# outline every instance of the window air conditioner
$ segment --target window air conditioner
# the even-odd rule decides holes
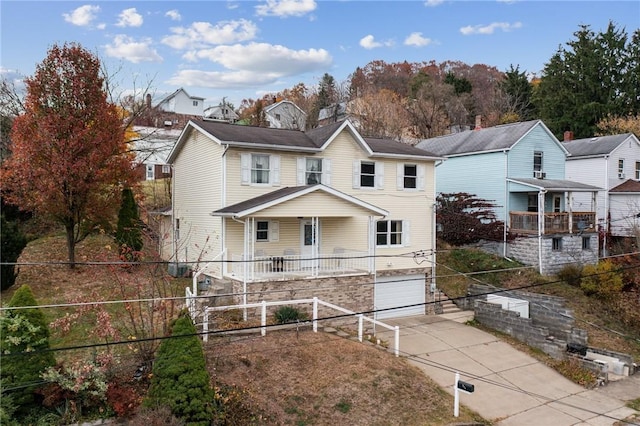
[[[625,178],[625,174],[620,172],[618,173],[618,177],[619,179],[623,179]]]
[[[546,177],[546,173],[542,171],[534,171],[534,177],[538,179],[544,179]]]

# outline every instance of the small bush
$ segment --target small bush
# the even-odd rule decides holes
[[[128,426],[184,426],[185,422],[179,419],[173,415],[168,407],[159,407],[155,408],[142,408],[133,418],[128,421]]]
[[[572,286],[576,287],[580,286],[581,279],[583,271],[583,267],[578,264],[569,264],[562,268],[557,274],[557,278]]]
[[[584,267],[583,274],[580,284],[580,286],[584,293],[589,296],[594,296],[605,300],[610,298],[615,294],[619,293],[624,287],[622,276],[617,272],[616,267],[611,261],[606,260],[600,262],[596,265],[588,265]]]
[[[187,313],[182,313],[173,325],[170,338],[163,340],[157,352],[156,359],[153,366],[151,384],[147,397],[143,403],[145,407],[152,408],[168,406],[173,414],[180,419],[191,425],[209,425],[213,419],[214,409],[214,394],[210,384],[210,379],[205,360],[202,344],[196,333],[196,329]]]
[[[289,323],[306,320],[308,317],[305,313],[294,307],[290,306],[282,306],[276,310],[275,315],[275,319],[278,324],[284,324]]]

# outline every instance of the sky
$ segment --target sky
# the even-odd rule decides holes
[[[587,25],[596,33],[605,31],[610,21],[630,35],[640,27],[640,0],[593,1],[477,0],[366,1],[362,0],[172,1],[57,1],[1,0],[0,5],[0,73],[21,87],[21,77],[32,76],[52,46],[75,42],[98,56],[122,93],[149,86],[156,101],[182,87],[189,95],[205,98],[205,107],[220,104],[223,98],[238,107],[243,99],[254,99],[303,83],[309,87],[316,86],[324,73],[328,73],[339,83],[347,81],[350,74],[372,61],[399,62],[460,61],[469,65],[484,64],[506,72],[512,65],[531,75],[540,75],[552,55],[571,41],[581,25]]]

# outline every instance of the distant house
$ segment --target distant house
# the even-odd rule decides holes
[[[347,102],[339,102],[331,105],[320,109],[318,117],[318,126],[322,126],[344,120],[347,116]]]
[[[497,218],[505,223],[509,232],[517,236],[515,240],[507,242],[506,233],[502,242],[502,254],[538,268],[542,274],[554,274],[569,262],[596,263],[598,258],[597,212],[595,202],[599,187],[565,179],[565,162],[568,152],[540,119],[460,132],[420,141],[416,146],[448,159],[437,166],[436,193],[452,193],[465,192],[493,202],[498,206],[495,210]],[[576,206],[574,202],[575,196],[584,194],[593,199],[592,203]]]
[[[599,193],[597,198],[599,225],[603,230],[607,229],[612,236],[627,237],[640,235],[640,160],[640,141],[633,133],[629,133],[572,140],[568,131],[563,145],[571,154],[566,163],[566,177],[575,181],[602,187],[606,190]],[[575,201],[577,206],[587,205],[590,201],[586,194],[576,194]]]
[[[292,102],[287,100],[283,100],[264,107],[265,117],[269,123],[269,127],[273,128],[288,129],[305,130],[306,122],[306,113],[300,108]]]
[[[239,120],[239,116],[229,105],[225,104],[215,106],[211,106],[205,109],[204,112],[203,117],[208,120],[212,120],[222,122],[234,123]]]
[[[133,147],[136,155],[135,164],[136,174],[140,180],[153,180],[167,178],[171,176],[171,166],[167,162],[167,158],[171,150],[175,144],[181,132],[179,129],[169,129],[141,126],[134,126],[133,131],[138,135],[138,139],[134,142]]]
[[[230,284],[230,292],[243,297],[242,303],[269,299],[284,300],[294,294],[299,298],[315,296],[354,311],[378,310],[375,317],[383,318],[423,314],[433,264],[406,254],[416,251],[433,254],[435,162],[442,159],[414,147],[394,141],[362,137],[348,120],[308,131],[234,125],[206,120],[191,120],[186,126],[168,159],[174,170],[172,187],[174,191],[172,210],[161,217],[166,220],[161,234],[168,237],[160,243],[167,258],[201,271],[217,285]]]
[[[202,117],[204,109],[204,98],[200,97],[190,96],[182,87],[160,101],[156,107],[161,111],[184,115]]]

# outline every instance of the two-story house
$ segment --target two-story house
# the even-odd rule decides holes
[[[599,226],[604,232],[605,237],[608,233],[615,237],[635,237],[640,236],[640,163],[640,142],[634,134],[630,133],[573,140],[566,135],[563,145],[571,154],[566,163],[566,174],[569,179],[587,184],[602,187],[606,190],[600,192],[597,198]],[[578,206],[586,205],[590,200],[580,194],[576,194],[575,201]]]
[[[526,264],[536,265],[542,274],[555,273],[569,262],[596,263],[598,256],[598,243],[596,213],[596,197],[599,187],[565,179],[565,162],[568,152],[541,120],[535,120],[464,131],[421,141],[416,146],[448,159],[437,167],[437,193],[452,193],[465,192],[493,202],[497,205],[496,216],[506,224],[501,251],[503,256],[514,258]],[[576,209],[573,196],[586,192],[591,198],[591,203]],[[507,239],[507,232],[518,237],[513,240]]]
[[[197,116],[202,117],[204,109],[204,98],[189,95],[183,88],[180,88],[175,91],[164,98],[157,104],[157,108],[162,111],[177,114],[191,116]]]
[[[172,212],[166,214],[172,221],[171,259],[184,263],[212,278],[231,281],[234,293],[243,295],[241,302],[314,296],[355,311],[375,311],[378,318],[425,313],[426,287],[433,266],[434,228],[435,161],[443,159],[411,146],[394,141],[363,138],[348,120],[308,131],[240,126],[204,120],[188,122],[168,160],[174,166]]]
[[[306,126],[306,113],[293,102],[287,100],[283,100],[269,105],[264,108],[265,117],[268,122],[270,127],[274,128],[287,129],[305,130]]]

